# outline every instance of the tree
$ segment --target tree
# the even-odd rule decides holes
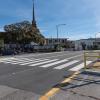
[[[9,38],[8,39],[13,42],[16,43],[16,42],[23,43],[31,43],[29,42],[33,41],[37,43],[41,43],[40,44],[44,41],[44,37],[41,33],[40,35],[40,31],[37,29],[32,27],[32,24],[28,21],[23,21],[23,22],[11,24],[10,25],[6,25],[5,24],[4,29],[8,34],[9,32],[8,36]]]

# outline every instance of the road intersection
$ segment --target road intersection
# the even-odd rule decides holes
[[[65,52],[47,53],[41,53],[20,55],[9,57],[4,57],[0,59],[0,85],[3,86],[12,87],[10,88],[18,89],[34,93],[38,95],[42,95],[49,91],[53,86],[60,82],[64,80],[64,76],[71,75],[73,72],[81,70],[84,66],[83,56],[83,52],[81,50],[80,52],[67,51]],[[88,63],[88,64],[92,62],[90,61],[86,62]]]

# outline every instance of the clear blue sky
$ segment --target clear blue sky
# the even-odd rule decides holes
[[[56,25],[59,24],[66,24],[66,26],[63,26],[59,28],[59,37],[69,38],[73,40],[74,39],[86,38],[95,37],[95,33],[100,32],[100,0],[35,0],[35,12],[36,16],[37,24],[43,35],[44,35],[47,37],[56,37]],[[31,21],[32,19],[32,0],[0,0],[0,31],[3,31],[3,29],[2,29],[4,25],[22,21],[24,20],[28,20]],[[97,35],[100,36],[100,34]]]

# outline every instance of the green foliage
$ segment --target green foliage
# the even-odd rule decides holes
[[[4,30],[9,33],[8,36],[10,38],[8,38],[10,41],[22,43],[30,43],[32,41],[37,42],[35,43],[43,44],[44,40],[44,36],[41,34],[40,33],[38,29],[32,27],[32,24],[28,21],[23,21],[23,22],[11,24],[10,25],[6,25],[4,26]]]
[[[17,33],[25,32],[25,33],[30,31],[32,27],[31,23],[27,21],[24,21],[22,22],[9,25],[5,25],[4,28],[4,29],[6,32]]]

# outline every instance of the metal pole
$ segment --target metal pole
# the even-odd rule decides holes
[[[56,25],[57,33],[57,45],[58,43],[58,37],[59,33],[58,32],[58,27],[60,26]]]
[[[58,51],[59,47],[59,43],[58,38],[59,33],[58,29],[59,25],[56,25],[57,35],[57,46],[56,50]]]
[[[56,24],[57,36],[57,46],[59,50],[59,27],[67,24],[58,24],[57,26]]]

